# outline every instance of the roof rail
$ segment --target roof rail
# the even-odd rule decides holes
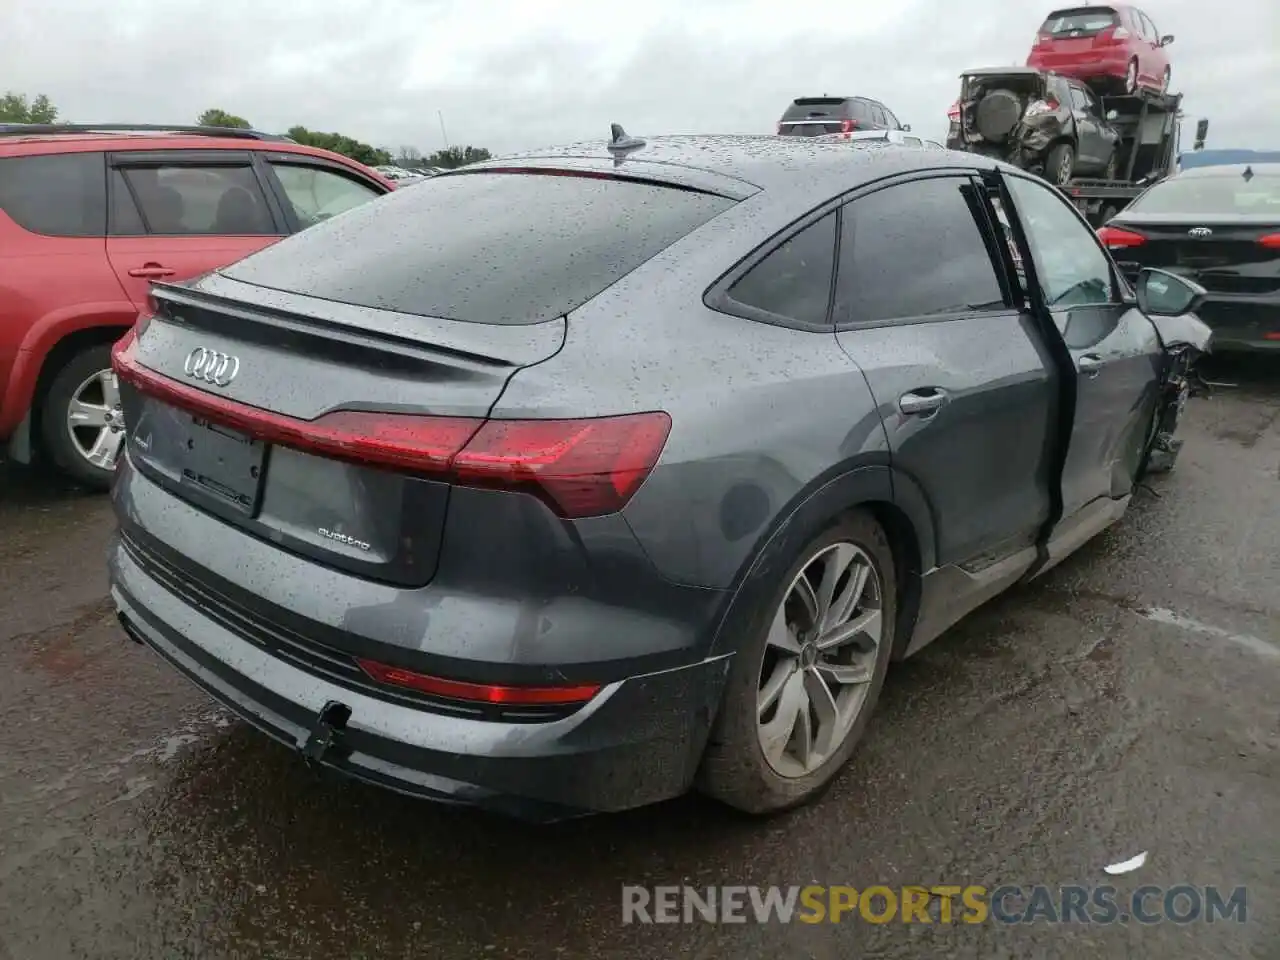
[[[0,136],[37,136],[75,134],[114,133],[142,133],[177,134],[284,142],[295,142],[289,137],[249,129],[192,125],[143,124],[102,124],[68,123],[38,124],[6,123],[0,125]]]

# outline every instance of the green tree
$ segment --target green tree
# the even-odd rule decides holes
[[[455,146],[449,147],[429,155],[425,160],[425,165],[447,169],[452,169],[490,159],[492,155],[488,149],[468,145],[463,147]]]
[[[251,129],[251,124],[243,118],[218,108],[210,108],[201,113],[196,121],[197,125],[227,128]]]
[[[57,122],[58,111],[45,94],[39,94],[29,101],[27,95],[9,91],[0,96],[0,122],[11,123],[33,123],[44,124]]]
[[[313,131],[299,125],[290,128],[287,134],[291,139],[300,144],[312,146],[333,151],[370,166],[374,166],[391,163],[390,151],[376,148],[368,144],[338,133]]]

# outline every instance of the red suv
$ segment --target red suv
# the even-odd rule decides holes
[[[128,330],[147,301],[151,280],[181,281],[222,267],[313,223],[391,191],[394,185],[370,169],[343,156],[262,133],[211,128],[0,125],[0,453],[26,464],[38,451],[78,481],[98,489],[108,487],[122,437],[119,404],[109,346]]]
[[[1149,17],[1136,7],[1123,5],[1065,7],[1049,14],[1039,31],[1026,65],[1064,75],[1104,88],[1101,92],[1117,91],[1132,94],[1142,87],[1167,93],[1171,78],[1171,67],[1165,48],[1175,40],[1172,35],[1161,35]]]

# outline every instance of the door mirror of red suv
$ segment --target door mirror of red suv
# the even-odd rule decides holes
[[[1174,35],[1165,35],[1160,38],[1160,46],[1168,46],[1174,42]]]

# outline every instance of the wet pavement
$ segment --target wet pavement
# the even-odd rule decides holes
[[[1178,469],[1136,496],[1127,519],[1037,583],[1000,597],[892,674],[862,747],[827,795],[807,809],[767,821],[751,821],[694,798],[628,814],[537,828],[440,808],[308,771],[292,754],[232,720],[144,649],[123,640],[106,597],[102,552],[112,524],[106,499],[71,491],[37,474],[0,469],[0,960],[198,958],[623,958],[1084,957],[1280,958],[1280,366],[1219,369],[1241,386],[1193,401]],[[1247,886],[1245,923],[881,925],[866,922],[622,925],[622,884],[729,885],[1108,884],[1127,892],[1140,884]],[[1149,859],[1134,873],[1111,879],[1101,867],[1145,851]]]

